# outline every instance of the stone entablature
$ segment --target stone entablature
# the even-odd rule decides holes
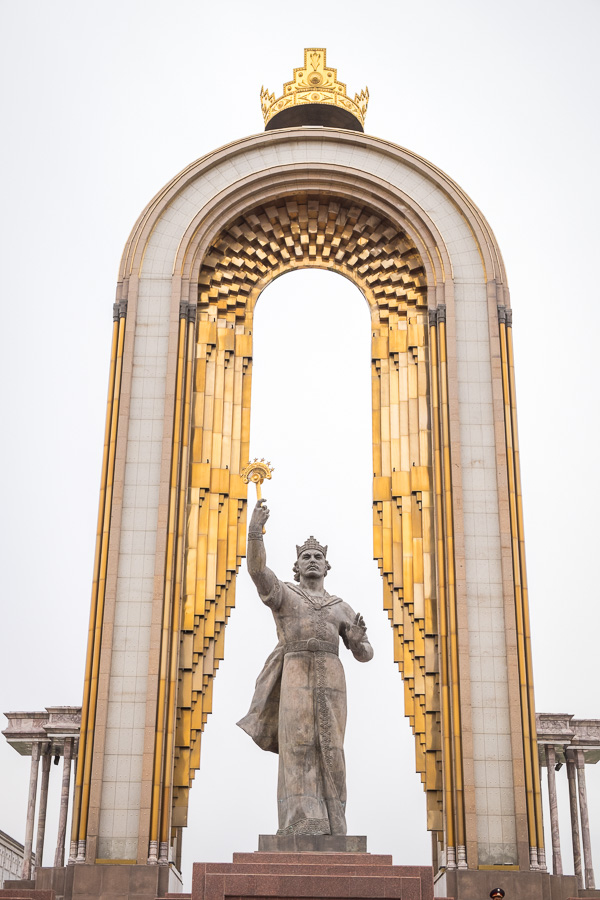
[[[573,715],[565,714],[555,714],[537,713],[536,718],[540,765],[546,766],[545,745],[555,745],[556,763],[566,763],[566,750],[582,750],[586,764],[596,764],[600,759],[600,720],[592,719],[576,719]]]
[[[62,756],[64,752],[64,742],[67,737],[78,738],[81,724],[81,707],[65,706],[48,707],[43,711],[20,711],[4,713],[8,721],[8,726],[2,733],[10,745],[20,754],[26,756],[32,756],[32,743],[51,743],[50,756]]]

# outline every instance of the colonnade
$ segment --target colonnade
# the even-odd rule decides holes
[[[586,763],[596,763],[600,757],[600,720],[575,720],[573,716],[561,715],[538,714],[537,718],[540,765],[546,766],[550,815],[553,874],[564,875],[560,842],[556,774],[565,764],[567,772],[574,871],[579,889],[595,889],[595,880],[592,858],[590,830],[585,771]]]
[[[22,880],[32,880],[35,868],[43,865],[49,783],[52,760],[57,764],[63,758],[58,830],[53,866],[59,868],[65,865],[66,834],[72,781],[76,772],[81,714],[80,707],[49,707],[43,712],[6,713],[9,725],[2,733],[20,755],[31,757]],[[585,766],[600,761],[600,719],[577,719],[570,715],[558,714],[536,714],[540,766],[546,767],[549,799],[553,869],[555,876],[564,874],[560,841],[556,773],[566,766],[568,784],[574,869],[579,889],[595,889],[595,881],[592,858]],[[71,842],[68,864],[75,863],[77,846]],[[34,838],[37,807],[37,829]]]
[[[23,862],[23,880],[31,880],[33,864],[33,839],[38,779],[41,759],[41,782],[39,796],[35,850],[35,861],[37,866],[42,866],[45,837],[46,821],[50,768],[53,755],[53,747],[51,742],[38,742],[32,743],[32,750]],[[59,818],[57,842],[53,865],[61,868],[64,864],[66,829],[68,813],[72,765],[76,765],[76,739],[72,737],[65,737],[63,747],[63,766]],[[58,754],[54,754],[54,758],[58,762]]]
[[[43,863],[50,773],[52,760],[57,766],[62,756],[63,760],[57,841],[53,866],[62,867],[65,863],[65,849],[72,770],[76,770],[81,714],[80,707],[50,707],[42,712],[5,713],[9,723],[3,733],[9,743],[22,755],[31,757],[23,857],[22,880],[32,880],[35,868],[41,867]],[[37,830],[35,828],[37,808]],[[35,853],[34,848],[34,829],[35,833]]]

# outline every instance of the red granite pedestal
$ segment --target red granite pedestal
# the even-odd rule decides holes
[[[241,900],[246,897],[255,900],[325,900],[340,900],[347,898],[362,900],[434,900],[432,867],[392,865],[392,856],[365,853],[305,852],[258,852],[251,853],[234,853],[232,863],[198,863],[193,868],[191,900]]]

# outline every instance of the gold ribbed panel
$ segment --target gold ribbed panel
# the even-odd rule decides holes
[[[99,667],[104,613],[106,582],[116,451],[127,306],[124,301],[113,306],[113,331],[103,457],[90,616],[86,662],[78,759],[76,770],[71,831],[72,841],[85,841],[87,836],[94,739],[96,723]]]
[[[415,733],[417,765],[426,790],[429,829],[442,830],[442,792],[435,556],[426,287],[423,263],[413,242],[398,226],[365,206],[329,195],[299,194],[257,207],[236,219],[217,237],[207,253],[199,276],[197,326],[191,407],[190,466],[182,475],[188,482],[184,544],[182,613],[171,828],[186,824],[189,787],[200,762],[200,738],[212,706],[213,679],[223,654],[225,625],[234,603],[235,574],[245,553],[247,487],[238,474],[249,459],[250,402],[253,312],[259,293],[276,276],[297,267],[322,267],[348,276],[364,294],[371,308],[372,334],[374,501],[374,548],[384,582],[384,605],[394,629],[395,656],[405,681],[405,709]]]
[[[507,459],[508,489],[515,602],[516,630],[523,742],[525,788],[530,849],[544,853],[544,839],[540,776],[538,757],[534,694],[526,565],[516,406],[516,395],[512,338],[512,313],[504,307],[499,307],[499,328]]]
[[[427,311],[424,307],[407,305],[376,325],[373,309],[372,363],[373,403],[374,505],[374,553],[384,580],[384,604],[394,631],[394,657],[403,675],[406,712],[416,738],[416,766],[427,793],[428,829],[442,831],[442,789],[438,635],[435,582],[435,543]]]

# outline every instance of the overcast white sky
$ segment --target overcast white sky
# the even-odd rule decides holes
[[[368,83],[371,98],[366,131],[423,155],[459,182],[489,219],[504,255],[512,297],[537,709],[600,718],[598,682],[598,506],[598,292],[599,203],[598,49],[600,6],[596,0],[484,3],[474,0],[435,0],[305,5],[139,0],[60,2],[0,2],[3,206],[1,240],[3,406],[0,675],[0,711],[81,703],[114,292],[120,253],[137,217],[152,196],[185,165],[225,143],[261,131],[260,86],[279,92],[307,46],[327,46],[329,60],[353,94]],[[370,850],[392,852],[397,863],[429,863],[430,853],[422,791],[414,772],[412,738],[403,716],[401,681],[391,661],[391,634],[381,609],[381,588],[370,550],[370,445],[368,315],[359,291],[336,275],[307,271],[286,276],[267,289],[257,308],[252,455],[268,455],[278,467],[268,496],[273,512],[269,562],[286,578],[296,544],[311,532],[329,545],[333,569],[327,586],[365,614],[377,657],[368,667],[347,661],[350,713],[347,741],[350,832],[368,834]],[[205,732],[202,768],[192,792],[190,826],[184,840],[186,878],[193,860],[228,860],[234,850],[255,850],[257,834],[275,829],[275,757],[260,752],[233,723],[246,711],[254,679],[274,641],[274,628],[244,575],[238,579],[238,607],[227,629],[226,657],[215,688],[215,713]],[[23,841],[29,766],[2,741],[0,745],[0,828]],[[597,874],[600,874],[600,772],[587,767]],[[58,775],[54,769],[45,861],[51,865],[54,849]],[[570,865],[565,769],[559,775],[564,863]],[[327,338],[342,309],[347,322],[343,343],[334,348]],[[307,312],[289,334],[290,310],[301,301]]]

